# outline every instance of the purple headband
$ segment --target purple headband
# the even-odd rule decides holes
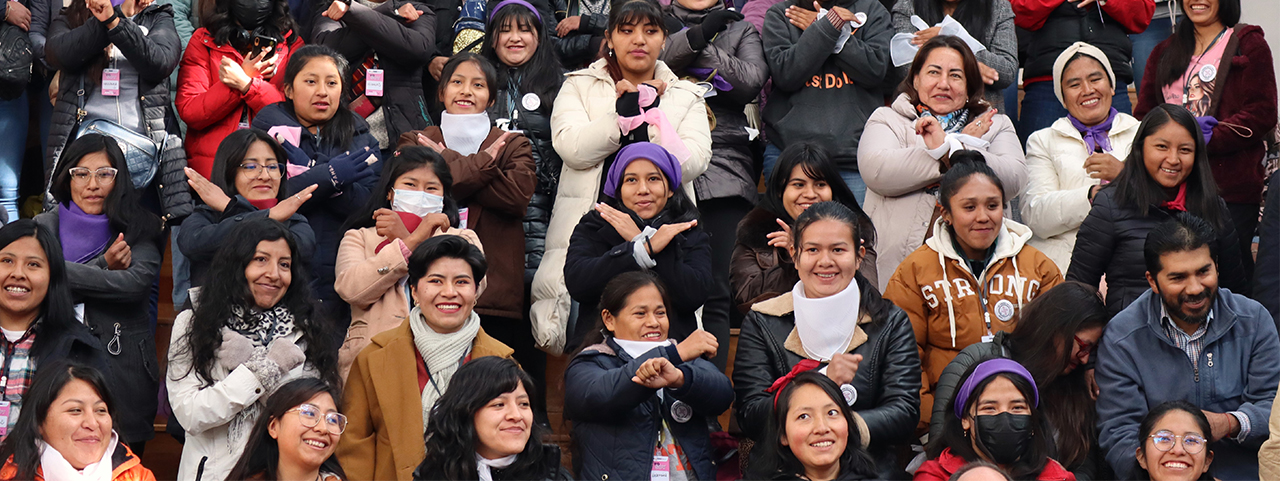
[[[986,361],[980,364],[958,390],[954,399],[954,410],[957,418],[963,418],[964,407],[976,386],[984,380],[997,373],[1011,373],[1016,374],[1024,378],[1031,384],[1035,398],[1032,405],[1038,407],[1039,396],[1036,384],[1032,376],[1026,368],[1014,360],[999,358]]]
[[[542,17],[536,7],[524,0],[503,0],[496,5],[490,10],[489,21],[492,22],[493,18],[499,10],[508,5],[517,5],[524,6],[533,13],[540,23],[542,21]]]
[[[681,185],[681,164],[671,153],[657,144],[646,142],[638,142],[627,145],[620,150],[608,171],[602,193],[610,197],[616,198],[620,183],[626,168],[631,162],[641,159],[648,160],[654,164],[665,174],[673,190]],[[510,1],[524,1],[522,0],[506,0]]]

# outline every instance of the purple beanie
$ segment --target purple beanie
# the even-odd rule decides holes
[[[954,400],[954,410],[957,418],[963,418],[964,408],[977,385],[994,374],[1001,373],[1013,373],[1026,379],[1032,387],[1035,398],[1030,403],[1034,406],[1038,406],[1039,397],[1038,388],[1033,377],[1025,367],[1015,361],[1009,359],[999,358],[986,361],[978,365],[956,393]]]
[[[657,144],[648,142],[640,142],[630,144],[620,149],[614,161],[608,171],[602,193],[615,199],[626,167],[635,160],[649,160],[665,174],[673,190],[681,186],[681,164],[675,157],[665,149]]]

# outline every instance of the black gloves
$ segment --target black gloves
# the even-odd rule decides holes
[[[726,29],[731,22],[742,20],[744,17],[741,13],[731,10],[724,9],[715,11],[706,15],[700,25],[690,27],[686,35],[691,48],[695,50],[701,50],[707,46],[711,38]]]

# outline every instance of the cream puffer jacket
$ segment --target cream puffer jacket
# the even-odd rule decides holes
[[[1087,157],[1091,155],[1079,131],[1065,117],[1057,120],[1051,126],[1032,133],[1027,143],[1026,160],[1029,176],[1028,188],[1021,204],[1022,221],[1033,230],[1033,237],[1028,243],[1051,258],[1063,273],[1068,269],[1078,230],[1091,208],[1087,191],[1101,181],[1089,177],[1083,166]],[[1129,114],[1117,113],[1109,133],[1113,156],[1122,161],[1128,156],[1140,122]]]
[[[573,229],[594,204],[600,195],[605,161],[619,149],[621,136],[615,111],[616,91],[614,82],[605,69],[605,61],[601,58],[584,69],[569,73],[557,98],[551,120],[554,146],[564,162],[559,186],[546,237],[546,252],[533,281],[531,316],[533,320],[535,340],[540,348],[556,354],[564,348],[564,331],[570,311],[570,298],[565,284],[563,270],[567,250]],[[660,100],[659,107],[692,155],[682,161],[683,188],[690,199],[697,199],[691,182],[708,168],[711,155],[710,127],[702,87],[680,79],[662,62],[658,60],[655,77],[669,85]],[[648,131],[650,141],[658,142],[658,129],[650,124]]]
[[[859,170],[868,188],[864,209],[874,224],[877,235],[877,272],[893,274],[904,259],[924,243],[936,201],[935,195],[925,191],[927,187],[941,181],[940,162],[928,154],[922,137],[915,133],[915,123],[918,117],[917,110],[904,93],[889,107],[878,108],[869,119],[859,144],[858,154]],[[981,138],[989,144],[986,148],[965,147],[980,151],[988,164],[1003,182],[1006,200],[1011,200],[1023,190],[1027,181],[1025,159],[1020,142],[1009,118],[1001,113],[993,116],[993,124]],[[889,281],[890,275],[881,274],[878,287],[883,291]]]

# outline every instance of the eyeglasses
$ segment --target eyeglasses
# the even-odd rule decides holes
[[[345,430],[348,421],[346,416],[340,413],[334,412],[325,413],[317,406],[308,403],[304,403],[295,408],[286,411],[286,414],[292,412],[297,412],[304,427],[313,428],[317,426],[322,418],[324,419],[328,432],[335,434],[342,434]]]
[[[1082,363],[1085,362],[1086,357],[1092,355],[1097,346],[1096,343],[1085,341],[1078,337],[1073,335],[1074,340],[1078,348],[1078,351],[1075,356],[1077,360]]]
[[[1155,447],[1161,451],[1167,452],[1172,450],[1178,439],[1181,439],[1184,451],[1190,454],[1197,454],[1203,451],[1208,441],[1204,437],[1194,434],[1176,435],[1171,432],[1166,430],[1162,430],[1149,436],[1152,440]]]
[[[260,164],[253,162],[240,163],[239,168],[241,172],[251,177],[256,177],[259,175],[260,169],[264,169],[271,178],[280,178],[282,173],[282,165],[278,163],[268,164]]]
[[[113,184],[118,173],[118,169],[110,167],[103,167],[93,170],[83,167],[74,167],[68,170],[73,181],[79,183],[88,183],[91,175],[101,184]]]

